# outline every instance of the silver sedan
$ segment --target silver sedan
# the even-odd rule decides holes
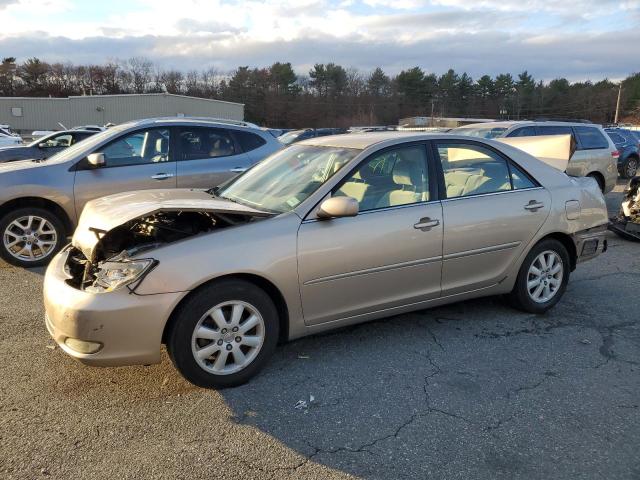
[[[399,133],[376,133],[318,138],[301,142],[277,153],[225,185],[208,191],[189,189],[155,190],[117,194],[87,203],[71,244],[58,254],[47,269],[44,292],[47,329],[65,352],[89,365],[111,366],[158,363],[163,342],[177,369],[192,383],[205,387],[230,387],[247,381],[265,365],[279,342],[351,324],[481,296],[506,294],[515,307],[533,313],[543,313],[559,301],[577,264],[606,251],[606,205],[596,182],[587,178],[573,178],[515,147],[489,140],[449,135],[410,135]]]

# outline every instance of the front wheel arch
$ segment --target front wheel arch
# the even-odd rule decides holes
[[[46,210],[57,216],[63,224],[65,228],[65,234],[69,234],[72,230],[72,223],[66,211],[57,203],[41,197],[19,197],[6,202],[0,206],[0,217],[13,210],[32,207]]]
[[[263,290],[271,298],[277,309],[279,322],[279,342],[282,343],[288,341],[289,329],[289,310],[283,295],[277,287],[270,281],[265,278],[258,275],[245,273],[237,273],[233,274],[229,274],[214,278],[202,283],[182,298],[174,308],[163,330],[162,337],[162,343],[166,344],[168,333],[173,323],[176,319],[181,308],[188,299],[204,288],[212,284],[223,282],[230,280],[242,280],[250,283]]]

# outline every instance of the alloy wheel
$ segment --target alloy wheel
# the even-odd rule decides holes
[[[636,160],[632,158],[628,160],[627,159],[626,168],[626,174],[627,178],[632,178],[636,175],[638,164],[637,160]]]
[[[51,254],[55,247],[57,242],[57,233],[51,222],[45,218],[35,215],[30,215],[17,218],[7,225],[3,234],[3,246],[8,253],[17,259],[26,262],[34,262],[46,257]]]
[[[255,307],[248,303],[240,301],[230,301],[216,305],[205,313],[196,324],[192,336],[192,353],[197,364],[207,372],[217,375],[227,375],[235,373],[245,368],[255,359],[263,345],[265,337],[265,325],[263,317]]]
[[[532,263],[528,271],[527,280],[527,291],[531,299],[537,303],[545,303],[549,301],[556,295],[562,284],[564,272],[564,268],[562,260],[558,253],[550,249],[539,254]]]

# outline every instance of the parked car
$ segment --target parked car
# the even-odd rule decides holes
[[[317,137],[347,133],[346,129],[336,128],[325,128],[313,129],[309,128],[309,129],[296,130],[285,133],[278,137],[278,139],[282,144],[289,145],[304,140]]]
[[[619,173],[622,178],[633,178],[637,172],[640,159],[640,139],[633,131],[620,128],[606,128],[606,132],[615,145],[619,153],[617,168]]]
[[[571,134],[575,138],[577,150],[571,159],[567,168],[567,174],[574,176],[589,176],[596,179],[604,194],[609,192],[616,186],[618,168],[617,163],[619,153],[614,144],[606,134],[600,125],[576,122],[554,121],[510,121],[508,122],[493,122],[472,124],[452,129],[451,133],[483,138],[518,137]]]
[[[71,244],[53,259],[46,272],[44,290],[47,330],[64,351],[86,364],[106,366],[158,363],[163,342],[175,366],[190,382],[205,387],[229,387],[245,382],[262,368],[276,348],[277,342],[386,316],[482,296],[507,294],[515,306],[530,313],[543,313],[560,301],[575,265],[606,250],[607,211],[603,196],[593,178],[573,178],[512,146],[492,141],[445,134],[415,135],[387,132],[314,138],[283,149],[224,186],[206,191],[182,189],[122,193],[91,201],[84,210]]]
[[[110,128],[66,149],[44,161],[20,161],[0,164],[0,234],[3,240],[0,246],[0,257],[12,264],[26,267],[45,264],[66,242],[67,234],[73,231],[78,217],[88,200],[118,192],[165,187],[183,187],[206,188],[219,184],[244,171],[283,146],[264,130],[246,127],[240,122],[225,122],[202,119],[167,118],[135,121]]]
[[[14,134],[10,129],[4,128],[0,128],[0,147],[13,146],[17,145],[21,145],[23,142],[22,138],[18,135]]]
[[[6,162],[29,159],[40,160],[48,158],[64,149],[77,143],[95,134],[95,131],[72,130],[53,133],[47,136],[36,140],[29,144],[10,147],[6,147],[0,148],[0,162]]]

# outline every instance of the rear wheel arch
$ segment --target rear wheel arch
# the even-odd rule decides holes
[[[225,275],[211,279],[201,284],[182,298],[174,308],[165,325],[162,336],[162,343],[166,343],[167,339],[168,333],[176,319],[181,308],[188,299],[204,288],[216,283],[221,283],[226,281],[239,280],[249,283],[263,290],[271,299],[275,305],[277,310],[280,328],[279,330],[280,336],[279,341],[283,342],[288,339],[289,331],[289,310],[283,295],[275,284],[263,277],[255,274],[243,273]]]
[[[0,206],[0,218],[4,217],[7,213],[17,209],[32,207],[44,209],[50,212],[60,219],[65,228],[65,234],[69,234],[72,229],[72,225],[71,220],[65,210],[60,205],[53,201],[40,197],[21,197],[6,202]]]
[[[576,267],[577,263],[577,252],[575,244],[571,236],[565,233],[558,232],[554,232],[546,235],[538,240],[531,248],[532,249],[537,245],[543,241],[547,239],[554,239],[560,242],[564,246],[567,251],[569,255],[570,261],[570,271],[574,271]]]
[[[606,182],[605,178],[601,172],[597,171],[592,171],[585,176],[593,178],[597,181],[601,191],[604,192],[605,186],[606,186]]]

